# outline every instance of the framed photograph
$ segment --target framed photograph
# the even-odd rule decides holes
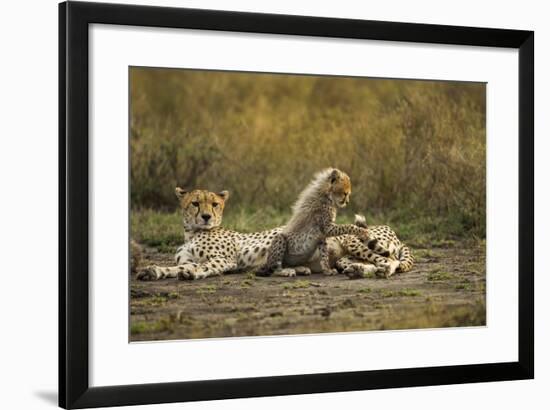
[[[95,3],[64,2],[59,5],[59,276],[59,405],[65,409],[525,379],[534,378],[534,204],[534,32],[526,31]]]

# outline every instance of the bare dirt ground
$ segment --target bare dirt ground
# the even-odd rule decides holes
[[[131,278],[130,291],[130,341],[244,336],[297,334],[330,332],[470,326],[485,326],[485,252],[483,246],[454,243],[450,248],[415,249],[416,264],[411,272],[395,275],[388,279],[377,278],[352,280],[343,275],[327,276],[320,274],[292,278],[256,277],[251,273],[233,274],[196,281],[179,281],[174,279],[151,282],[142,282]],[[172,265],[172,255],[160,253],[150,248],[145,250],[143,264]]]

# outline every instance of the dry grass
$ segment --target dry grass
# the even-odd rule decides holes
[[[296,196],[316,171],[328,166],[336,166],[348,172],[354,185],[348,216],[356,212],[368,213],[372,218],[412,225],[416,219],[433,221],[432,230],[439,229],[441,223],[454,226],[451,231],[485,237],[485,88],[483,84],[255,74],[132,68],[131,73],[131,198],[133,210],[148,208],[173,211],[175,205],[173,186],[200,187],[213,190],[229,189],[231,193],[228,222],[244,230],[282,222]]]

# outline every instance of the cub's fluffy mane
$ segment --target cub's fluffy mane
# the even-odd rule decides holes
[[[292,216],[286,228],[286,231],[299,227],[308,222],[316,213],[316,209],[321,205],[325,204],[328,199],[327,194],[329,193],[331,185],[329,177],[336,168],[327,168],[317,173],[308,185],[299,195],[297,200],[292,207]]]

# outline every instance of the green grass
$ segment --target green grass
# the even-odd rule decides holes
[[[406,288],[398,291],[397,294],[400,296],[407,296],[412,297],[421,296],[421,292],[415,289],[410,289]]]
[[[139,322],[132,322],[130,327],[130,331],[132,335],[147,333],[161,332],[171,330],[172,326],[168,321],[162,319],[154,322],[137,321]]]
[[[435,282],[446,281],[452,279],[454,276],[448,272],[442,271],[433,271],[428,274],[427,280],[431,282]]]
[[[183,241],[183,232],[181,218],[177,213],[158,212],[151,210],[144,210],[138,211],[132,210],[131,215],[131,235],[133,239],[140,243],[148,246],[157,248],[160,252],[173,253],[176,247],[180,245]]]
[[[251,279],[245,279],[240,282],[240,285],[242,289],[246,289],[252,287],[254,285],[254,281]]]
[[[476,234],[467,230],[455,221],[446,218],[402,212],[366,214],[368,225],[386,224],[391,226],[396,232],[401,240],[414,249],[416,247],[445,247],[454,246],[455,241],[475,241],[481,245],[484,240],[479,240]],[[181,216],[179,212],[164,212],[148,209],[132,210],[131,217],[131,232],[132,238],[145,245],[156,248],[162,253],[173,253],[178,246],[183,242],[183,233]],[[222,225],[228,229],[232,229],[241,232],[254,232],[273,228],[283,224],[290,218],[290,212],[277,212],[273,208],[261,209],[232,208],[228,202]],[[337,219],[337,223],[353,223],[353,213],[348,210],[343,209]],[[429,250],[419,250],[416,256],[429,258],[437,256],[437,251]]]
[[[138,303],[145,306],[156,307],[158,307],[166,304],[168,300],[168,298],[164,296],[151,296],[153,297],[145,298],[141,299]]]
[[[300,289],[307,288],[311,286],[311,282],[308,280],[297,280],[292,282],[284,283],[282,288],[287,289]]]
[[[415,258],[419,258],[420,259],[424,258],[427,259],[437,259],[441,256],[436,252],[435,252],[431,249],[415,249],[414,254]],[[425,245],[428,246],[430,245]]]
[[[202,286],[196,290],[196,294],[201,295],[208,294],[212,294],[216,293],[218,289],[216,285],[204,285]]]
[[[403,288],[405,289],[393,290],[382,289],[378,290],[378,291],[381,297],[385,298],[398,297],[414,297],[421,296],[422,294],[419,290],[407,288]]]

